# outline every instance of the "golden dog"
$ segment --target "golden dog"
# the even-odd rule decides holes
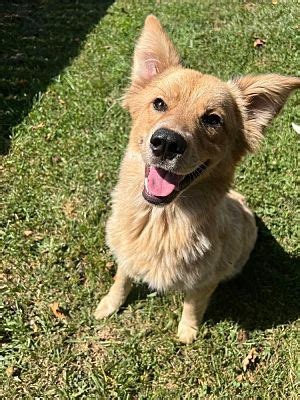
[[[257,234],[255,219],[242,196],[230,189],[236,165],[247,152],[255,150],[262,138],[264,128],[280,110],[292,90],[300,87],[300,79],[272,74],[244,77],[227,82],[181,66],[177,52],[156,17],[151,15],[146,18],[144,29],[135,49],[131,85],[125,95],[124,104],[132,116],[132,128],[128,146],[121,166],[118,184],[114,190],[112,214],[107,223],[107,242],[118,262],[118,269],[114,283],[109,292],[100,302],[95,312],[95,318],[102,319],[117,311],[124,302],[136,280],[145,282],[152,288],[159,291],[178,289],[185,293],[183,312],[178,331],[179,340],[189,344],[196,338],[198,327],[202,319],[211,295],[220,281],[230,278],[241,271],[254,246]]]

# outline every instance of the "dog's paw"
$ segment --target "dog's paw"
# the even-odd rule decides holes
[[[181,342],[186,344],[190,344],[195,341],[196,337],[197,337],[198,329],[187,325],[183,323],[180,323],[178,329],[178,335],[179,339]]]
[[[94,317],[98,320],[104,319],[105,318],[111,315],[119,309],[119,305],[116,305],[108,295],[104,296],[98,305],[94,313]]]

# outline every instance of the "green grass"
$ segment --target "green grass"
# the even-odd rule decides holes
[[[272,5],[271,1],[260,2],[234,1],[133,1],[119,0],[109,7],[101,20],[99,11],[95,12],[81,31],[80,42],[66,55],[67,46],[54,46],[58,67],[44,62],[44,69],[51,68],[44,77],[33,71],[29,78],[37,76],[37,85],[30,88],[28,102],[19,109],[12,103],[6,125],[12,133],[10,153],[3,158],[1,169],[1,290],[3,300],[1,329],[0,396],[4,398],[101,398],[142,399],[297,398],[297,370],[299,294],[297,290],[299,279],[296,210],[297,141],[290,122],[300,122],[299,95],[295,94],[267,132],[266,139],[258,153],[245,159],[237,172],[236,186],[247,198],[258,217],[259,237],[255,251],[241,276],[219,287],[212,299],[197,341],[188,347],[178,344],[176,330],[181,310],[181,294],[156,295],[138,286],[123,311],[103,322],[96,322],[91,316],[96,304],[110,286],[115,267],[104,241],[104,225],[110,210],[110,192],[116,181],[118,168],[130,129],[130,120],[118,101],[127,85],[133,48],[144,18],[149,13],[155,13],[166,27],[177,46],[186,65],[226,78],[247,73],[275,72],[299,75],[299,15],[297,2],[289,1]],[[253,346],[259,352],[258,362],[244,373],[241,363]],[[65,311],[68,317],[61,321],[52,314],[48,305],[56,300]],[[68,20],[66,10],[59,11],[47,1],[47,18],[54,24],[60,12]],[[50,25],[55,39],[64,42],[64,24]],[[253,49],[255,37],[267,40],[263,49]],[[86,11],[77,4],[77,19],[84,22]],[[22,79],[22,72],[6,76],[6,80]],[[38,47],[32,57],[40,68]],[[6,90],[18,100],[23,93]],[[74,36],[77,29],[76,18],[73,22]]]
[[[9,149],[9,138],[12,127],[22,120],[31,108],[35,98],[39,99],[50,83],[80,50],[81,44],[85,36],[104,14],[112,0],[88,0],[82,1],[66,0],[62,1],[58,0],[47,1],[33,0],[27,1],[19,0],[1,2],[0,7],[0,120],[1,125],[0,138],[0,153],[6,153]]]

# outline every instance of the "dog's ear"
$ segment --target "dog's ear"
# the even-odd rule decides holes
[[[144,28],[135,48],[132,72],[132,82],[134,85],[143,86],[154,77],[153,76],[162,72],[169,67],[179,65],[180,61],[176,49],[161,25],[158,19],[153,15],[149,15],[145,21]]]
[[[250,76],[246,76],[233,81],[234,85],[237,85],[242,95],[243,100],[242,103],[244,104],[246,113],[245,118],[245,131],[246,139],[249,145],[250,150],[254,151],[257,147],[262,137],[264,129],[269,123],[280,111],[292,91],[300,87],[300,78],[283,76],[276,74],[264,74],[266,75]]]

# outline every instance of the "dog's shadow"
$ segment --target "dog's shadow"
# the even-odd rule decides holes
[[[47,90],[48,86],[72,61],[78,55],[82,48],[82,44],[88,34],[106,13],[113,0],[94,0],[76,1],[72,0],[34,1],[15,0],[0,2],[0,32],[1,36],[0,59],[0,118],[1,122],[0,137],[0,155],[5,155],[9,153],[14,126],[19,124],[30,111],[35,101]]]
[[[205,319],[214,323],[223,320],[231,320],[240,324],[245,330],[266,329],[296,320],[299,314],[299,278],[300,278],[297,258],[290,255],[283,249],[272,235],[270,231],[260,218],[256,218],[258,229],[258,238],[254,249],[249,260],[245,266],[241,274],[232,280],[219,285],[211,300]]]
[[[240,275],[233,279],[219,285],[212,298],[204,318],[205,321],[212,325],[221,321],[228,320],[236,322],[245,330],[266,329],[296,320],[299,314],[299,281],[300,276],[297,258],[289,255],[278,243],[261,219],[257,217],[258,235],[256,245],[247,264]],[[130,295],[126,303],[129,304],[138,299],[144,299],[151,293],[144,284],[136,288]]]

